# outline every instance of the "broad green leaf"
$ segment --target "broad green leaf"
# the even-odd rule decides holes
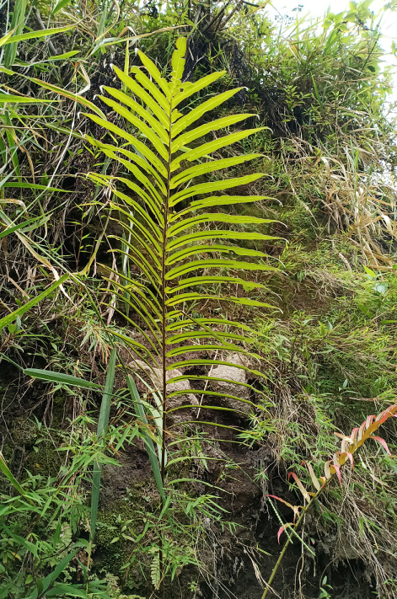
[[[150,359],[154,363],[155,359],[150,350],[140,343],[131,337],[115,331],[113,334],[120,339],[125,342],[132,347],[133,347],[136,352],[139,353],[139,351],[144,352],[141,354],[142,358],[146,355],[146,359]]]
[[[65,596],[73,597],[77,597],[85,599],[89,599],[89,596],[85,590],[75,585],[63,583],[56,583],[51,589],[46,592],[45,597],[47,598],[53,597],[57,598]]]
[[[100,95],[99,98],[106,104],[112,108],[117,113],[128,121],[144,135],[153,145],[159,154],[164,160],[168,160],[168,153],[163,141],[146,123],[134,115],[126,108],[120,105],[119,103],[104,96]]]
[[[34,592],[30,595],[29,599],[36,599],[40,596],[41,597],[57,579],[67,567],[78,551],[79,551],[80,547],[77,547],[70,553],[63,557],[53,572],[46,576],[44,580],[40,580],[40,585],[41,589],[39,589],[39,585]]]
[[[161,345],[161,341],[159,335],[161,332],[157,322],[149,315],[147,309],[144,308],[142,303],[134,297],[132,300],[130,296],[127,300],[123,294],[115,292],[116,297],[120,298],[120,302],[126,303],[133,309],[146,325],[148,330],[154,338],[152,339],[149,338],[143,329],[137,325],[135,321],[125,314],[118,310],[118,313],[122,315],[130,324],[144,336],[153,349],[156,354],[159,354],[159,348]]]
[[[53,16],[54,15],[61,10],[67,6],[71,1],[72,0],[59,0],[59,1],[54,8],[52,12]]]
[[[190,150],[172,161],[171,166],[171,172],[174,172],[178,168],[183,160],[193,161],[208,155],[224,147],[228,146],[259,132],[260,131],[266,129],[266,127],[261,127],[259,128],[242,131],[224,136],[218,139],[204,144],[194,149]]]
[[[225,159],[211,161],[186,169],[171,179],[170,188],[173,189],[182,183],[189,181],[193,178],[199,176],[219,170],[232,167],[254,159],[261,158],[262,154],[249,154]],[[256,199],[252,201],[258,201],[259,198],[255,196]]]
[[[226,283],[243,286],[247,292],[256,288],[266,288],[266,286],[259,283],[244,280],[236,277],[224,276],[206,276],[199,276],[181,280],[178,285],[172,288],[168,287],[165,290],[167,294],[170,294],[181,291],[182,289],[209,284],[215,284]]]
[[[19,317],[28,311],[49,295],[69,278],[69,274],[65,274],[52,284],[48,289],[19,308],[1,319],[0,320],[0,331],[6,326],[10,324]]]
[[[248,248],[241,248],[230,245],[230,246],[218,244],[207,245],[203,244],[189,247],[169,254],[166,260],[166,265],[174,264],[194,255],[206,253],[234,253],[238,255],[261,257],[268,257],[268,255],[262,252],[256,250],[252,250]]]
[[[265,219],[257,217],[232,215],[221,213],[204,213],[191,218],[186,219],[170,227],[168,231],[168,236],[171,238],[195,226],[210,222],[237,224],[248,224],[252,225],[269,224],[276,222],[271,219]]]
[[[171,76],[172,81],[172,85],[174,89],[178,87],[181,81],[184,69],[185,63],[185,55],[187,47],[187,39],[184,37],[180,37],[176,42],[176,48],[172,56],[172,68],[173,70]]]
[[[234,260],[218,259],[206,259],[202,260],[192,261],[184,265],[173,268],[166,274],[165,279],[168,281],[201,268],[205,269],[212,268],[227,268],[243,270],[256,270],[261,271],[276,270],[275,268],[268,265],[246,262],[242,262]]]
[[[159,158],[146,146],[135,137],[112,123],[101,118],[96,115],[88,114],[83,114],[104,128],[116,134],[121,138],[128,142],[138,150],[149,162],[153,168],[158,170],[165,178],[167,173]]]
[[[0,239],[17,231],[22,229],[24,233],[33,230],[42,225],[49,220],[50,216],[46,217],[36,217],[13,226],[8,226],[0,232]]]
[[[160,229],[148,213],[141,205],[141,204],[132,198],[121,192],[115,190],[114,193],[115,196],[125,201],[125,203],[134,208],[136,213],[144,220],[147,227],[157,239],[162,241],[162,237]],[[124,214],[126,215],[131,223],[135,222],[136,218],[131,216],[131,212],[122,209],[116,204],[112,202],[112,206],[116,209],[120,210]],[[155,215],[157,212],[157,206],[151,201],[147,201],[147,204]],[[162,216],[159,223],[163,226],[162,220]],[[158,260],[155,261],[159,264]]]
[[[130,213],[127,212],[130,223],[134,225],[134,229],[130,229],[133,231],[137,230],[142,232],[142,233],[147,239],[150,243],[157,251],[160,256],[161,252],[159,243],[161,240],[160,232],[157,226],[152,221],[151,226],[151,231],[147,228],[146,223],[143,223],[137,218]],[[117,192],[117,196],[124,199],[128,204],[129,197],[124,194]],[[114,203],[114,207],[119,209],[121,208]],[[151,232],[152,230],[155,234],[157,238],[156,240],[154,236]],[[122,212],[126,213],[125,211]]]
[[[22,41],[26,41],[30,39],[37,39],[50,36],[58,33],[62,33],[74,29],[74,26],[66,26],[58,28],[39,30],[23,34],[15,35],[7,39],[2,45],[6,45]]]
[[[80,388],[87,388],[96,390],[101,388],[101,386],[90,381],[77,377],[63,373],[38,369],[30,368],[23,371],[25,375],[32,378],[54,383],[67,385],[72,386],[76,386]]]
[[[188,243],[199,241],[214,239],[229,239],[234,241],[238,239],[251,240],[261,240],[266,241],[278,238],[258,233],[247,232],[228,230],[204,230],[206,231],[201,231],[180,237],[176,238],[167,245],[167,251],[174,250]],[[236,252],[236,249],[232,250]]]
[[[28,0],[15,0],[13,7],[13,14],[11,23],[12,37],[6,36],[2,39],[3,44],[8,44],[8,46],[5,50],[4,57],[4,64],[6,68],[11,66],[16,58],[18,42],[14,41],[16,37],[20,36],[25,26],[26,16],[26,11],[28,4]]]
[[[172,345],[176,343],[181,343],[187,340],[192,339],[205,339],[211,338],[214,336],[212,332],[204,331],[200,331],[194,330],[171,336],[172,337],[167,337],[167,344]],[[217,337],[224,339],[231,339],[235,341],[252,342],[254,340],[250,340],[245,336],[230,332],[229,333],[225,332],[217,331]]]
[[[151,76],[159,86],[169,102],[172,96],[169,86],[166,80],[162,78],[160,73],[157,67],[151,59],[145,55],[142,51],[138,50],[138,54],[143,64]]]
[[[170,385],[179,381],[186,380],[195,380],[213,382],[222,382],[231,383],[231,382],[235,385],[247,388],[251,390],[255,393],[261,395],[266,399],[267,395],[255,387],[249,384],[236,381],[235,380],[231,381],[230,379],[203,375],[181,375],[183,376],[173,377],[167,381]],[[198,394],[200,390],[196,390]]]
[[[166,130],[156,118],[149,113],[149,111],[144,108],[134,100],[121,91],[110,87],[104,86],[103,89],[108,93],[117,99],[125,104],[135,112],[142,118],[145,119],[154,130],[158,136],[164,143],[168,145],[169,141],[168,135]]]
[[[196,93],[202,89],[206,88],[224,75],[227,71],[219,71],[206,76],[194,83],[186,83],[181,86],[182,91],[174,96],[173,101],[173,106],[174,108],[183,101],[192,95]]]
[[[258,406],[249,400],[233,395],[227,393],[217,392],[212,391],[214,390],[193,389],[189,389],[189,393],[203,395],[208,395],[212,397],[225,398],[232,399],[238,402],[251,405],[255,408]],[[180,395],[186,394],[186,390],[178,390],[180,391],[175,391],[167,395],[168,398],[182,396]],[[167,413],[171,412],[177,409],[182,409],[186,407],[185,405],[172,409],[167,411]],[[226,382],[234,384],[234,381],[229,379],[225,379],[225,383]],[[216,408],[216,406],[207,406],[209,409]]]
[[[255,333],[255,331],[248,326],[242,323],[235,321],[231,321],[227,319],[221,318],[196,318],[194,319],[189,319],[179,320],[173,323],[169,323],[166,327],[167,332],[190,326],[199,326],[202,324],[206,326],[218,325],[227,326],[237,327],[248,332]]]
[[[166,300],[166,307],[173,307],[186,302],[195,302],[207,300],[231,302],[233,303],[255,307],[263,307],[273,309],[275,309],[275,307],[264,302],[242,297],[238,297],[223,295],[215,295],[192,292],[179,295],[173,298]]]
[[[162,204],[160,196],[148,178],[141,172],[139,168],[127,161],[119,157],[118,161],[125,166],[129,171],[133,173],[134,177],[139,180],[141,184],[145,186],[148,193],[148,195],[144,197],[145,200],[150,202],[153,212],[161,225],[165,224],[164,223],[164,218],[161,212],[161,204]],[[133,189],[134,189],[131,185],[132,181],[131,183],[128,179],[128,186]],[[153,225],[157,226],[157,224],[153,222],[152,229]],[[121,181],[124,179],[120,178],[117,180]],[[149,196],[150,200],[147,199]],[[147,216],[150,218],[150,215]]]
[[[115,281],[115,286],[119,288],[121,291],[126,289],[131,291],[135,295],[140,296],[147,304],[146,309],[152,310],[156,312],[156,310],[161,311],[161,303],[158,296],[154,290],[154,292],[145,284],[140,284],[136,281],[125,275],[119,273],[119,277],[125,281],[129,283],[128,285],[120,284]],[[115,274],[117,273],[113,271]]]
[[[66,60],[75,56],[79,54],[80,50],[73,50],[75,51],[70,51],[63,54],[55,55],[53,55],[49,57],[44,61],[41,62],[45,63],[43,62],[49,62],[62,60]]]
[[[115,66],[112,67],[114,71],[125,86],[129,89],[149,107],[153,114],[161,123],[165,129],[169,130],[169,120],[168,111],[164,112],[160,107],[148,93],[131,77],[125,74],[119,69]]]
[[[193,186],[186,189],[171,196],[169,200],[169,205],[172,207],[185,200],[196,195],[200,195],[206,193],[211,193],[215,191],[221,191],[235,187],[249,184],[263,177],[264,173],[255,173],[250,175],[208,183],[204,183]]]
[[[29,183],[21,183],[9,182],[5,182],[1,187],[7,188],[11,188],[32,189],[45,190],[49,192],[71,193],[69,191],[59,188],[49,187],[45,185]]]
[[[172,126],[172,138],[175,139],[175,137],[181,133],[189,126],[207,112],[212,110],[229,99],[244,88],[237,88],[235,89],[226,91],[211,98],[190,111]]]
[[[87,135],[85,137],[91,144],[100,149],[106,151],[113,155],[117,161],[119,158],[114,154],[117,153],[122,154],[134,162],[142,169],[147,173],[151,175],[155,178],[156,182],[164,195],[166,193],[166,189],[162,178],[158,174],[156,170],[145,160],[141,156],[122,147],[114,146],[109,144],[105,144]]]
[[[214,206],[218,206],[231,205],[243,203],[250,203],[263,200],[269,200],[274,199],[267,196],[216,196],[194,201],[190,203],[189,207],[184,210],[173,216],[171,220],[173,221],[183,217],[186,214],[200,209]]]
[[[159,281],[160,274],[156,268],[159,264],[159,256],[150,245],[146,243],[145,253],[150,255],[145,257],[143,253],[138,249],[142,243],[142,237],[137,228],[132,228],[125,223],[122,223],[123,228],[132,235],[130,236],[137,241],[137,246],[133,245],[130,241],[121,239],[120,237],[114,236],[109,236],[109,238],[113,238],[123,242],[140,260],[148,269],[152,273],[151,276],[155,282],[155,287]],[[124,213],[123,209],[119,206],[117,206],[118,212]],[[154,263],[154,265],[149,263],[147,259],[151,259]],[[119,276],[120,276],[120,273],[115,273]]]
[[[241,364],[237,364],[226,360],[218,360],[199,359],[195,358],[193,359],[180,361],[166,367],[167,371],[171,370],[191,367],[196,366],[205,366],[209,368],[223,365],[232,367],[243,370],[260,378],[267,379],[266,375],[258,371],[245,366]]]
[[[115,292],[116,297],[120,299],[120,303],[126,303],[135,310],[136,313],[141,317],[143,321],[147,326],[147,330],[150,331],[152,338],[136,323],[136,319],[132,320],[128,315],[122,312],[116,307],[115,310],[132,325],[134,329],[141,333],[146,340],[152,348],[154,352],[158,356],[160,356],[159,348],[161,344],[161,339],[157,335],[155,330],[152,326],[152,324],[146,316],[146,312],[141,311],[137,302],[130,301],[130,298],[126,299],[125,296],[119,293]]]
[[[240,347],[234,344],[226,342],[224,338],[220,338],[218,344],[212,343],[202,344],[186,345],[169,349],[166,354],[166,357],[173,357],[181,355],[185,355],[191,352],[195,353],[200,352],[216,351],[221,349],[223,351],[233,352],[237,352],[245,355],[249,355],[255,358],[259,359],[263,359],[257,354],[253,354],[244,350]],[[186,395],[186,390],[184,390],[184,391]]]
[[[168,100],[164,94],[158,88],[146,75],[146,74],[137,67],[132,67],[131,72],[135,74],[135,78],[141,85],[144,88],[150,93],[157,103],[158,105],[157,110],[153,112],[156,115],[159,108],[158,107],[162,108],[167,116],[170,112],[170,104]]]
[[[257,116],[253,114],[242,114],[238,115],[233,115],[228,117],[224,117],[203,125],[200,127],[191,130],[175,139],[172,143],[171,148],[171,152],[174,153],[180,149],[181,147],[189,144],[193,141],[202,137],[213,131],[217,131],[223,128],[228,127],[248,118]]]

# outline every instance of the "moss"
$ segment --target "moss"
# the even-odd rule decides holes
[[[105,570],[117,575],[123,575],[122,567],[124,566],[131,556],[131,548],[132,542],[128,537],[133,539],[136,535],[136,530],[139,523],[140,517],[137,511],[138,502],[122,499],[120,499],[108,505],[106,509],[98,511],[98,516],[95,541],[98,566]]]
[[[49,476],[53,477],[58,474],[61,461],[58,453],[54,447],[53,441],[50,439],[42,439],[40,443],[36,444],[33,449],[28,455],[25,461],[25,468],[33,474],[40,474],[46,478]]]

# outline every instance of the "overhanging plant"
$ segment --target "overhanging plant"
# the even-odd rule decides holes
[[[207,88],[225,73],[213,73],[194,83],[182,83],[187,39],[179,38],[172,59],[172,73],[169,81],[162,77],[156,65],[142,52],[138,52],[144,68],[132,67],[130,74],[113,67],[123,90],[104,86],[100,99],[112,110],[108,121],[94,113],[86,115],[107,131],[108,144],[87,136],[89,142],[118,164],[127,175],[111,176],[90,173],[89,178],[111,189],[114,195],[108,206],[124,233],[114,237],[119,243],[123,266],[127,258],[131,268],[114,273],[112,284],[120,305],[128,305],[131,310],[123,315],[134,328],[140,331],[145,341],[141,343],[126,333],[115,333],[134,350],[135,360],[161,372],[161,382],[157,385],[158,403],[157,431],[161,446],[160,457],[161,478],[164,484],[166,464],[166,423],[170,399],[187,392],[167,390],[171,384],[188,379],[187,375],[170,376],[170,372],[196,365],[207,367],[209,375],[194,376],[199,385],[211,380],[211,368],[221,364],[233,366],[260,375],[249,363],[233,364],[226,357],[231,353],[254,356],[244,348],[250,340],[248,327],[230,319],[197,316],[199,303],[207,300],[226,301],[248,306],[269,307],[266,303],[249,298],[251,290],[264,286],[238,276],[237,271],[267,271],[275,268],[266,263],[267,254],[235,243],[256,240],[264,243],[276,237],[254,231],[236,230],[236,225],[257,226],[272,223],[269,219],[233,215],[215,209],[267,199],[262,196],[220,195],[226,190],[251,183],[264,175],[257,173],[241,177],[196,183],[194,179],[259,158],[260,153],[213,159],[212,154],[258,132],[261,128],[245,129],[206,141],[207,135],[239,123],[255,115],[247,114],[232,115],[200,124],[201,117],[234,96],[240,88],[216,95],[190,108],[184,105],[194,94]],[[223,289],[225,284],[243,288],[244,293],[232,296]],[[214,356],[192,359],[190,354],[194,351]],[[144,324],[141,328],[131,317],[133,310]],[[203,389],[197,388],[188,393],[204,394]],[[131,277],[130,272],[140,273]]]

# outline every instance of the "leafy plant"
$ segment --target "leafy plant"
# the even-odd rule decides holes
[[[232,284],[247,292],[264,286],[236,276],[236,271],[269,271],[275,268],[264,262],[266,253],[226,242],[256,240],[267,242],[275,237],[254,231],[236,230],[234,225],[253,226],[267,225],[273,221],[259,217],[235,216],[211,209],[255,202],[266,198],[255,196],[217,196],[217,192],[254,182],[263,176],[259,173],[214,182],[194,183],[195,178],[259,158],[261,154],[250,154],[224,159],[212,159],[210,155],[257,132],[260,128],[243,130],[191,147],[192,143],[210,133],[243,121],[255,115],[231,115],[198,126],[201,117],[235,95],[240,89],[228,91],[199,104],[193,110],[179,111],[183,102],[221,77],[223,72],[213,73],[193,83],[182,83],[187,39],[179,38],[172,60],[173,69],[170,82],[164,79],[153,62],[139,50],[139,56],[150,78],[139,68],[133,66],[134,79],[114,66],[114,71],[128,93],[105,86],[108,96],[100,95],[101,100],[126,122],[125,127],[90,113],[88,117],[118,138],[121,145],[100,142],[88,135],[86,140],[129,171],[130,177],[89,174],[93,181],[111,188],[118,201],[112,200],[109,207],[120,215],[115,219],[131,238],[115,236],[115,240],[128,247],[129,251],[114,249],[130,260],[141,276],[134,279],[113,270],[118,279],[113,283],[117,297],[139,315],[150,333],[146,333],[126,314],[126,319],[143,334],[146,343],[139,343],[126,334],[115,333],[134,350],[134,361],[139,369],[139,359],[150,368],[160,370],[159,381],[152,377],[157,392],[161,395],[159,433],[161,440],[161,477],[164,485],[166,464],[166,417],[179,407],[168,409],[169,400],[183,393],[179,391],[167,392],[170,384],[188,379],[187,375],[172,376],[172,370],[204,365],[208,370],[217,365],[232,365],[227,357],[231,352],[252,356],[242,345],[250,342],[248,335],[232,332],[241,324],[224,318],[197,317],[197,307],[203,301],[232,302],[239,305],[270,308],[269,304],[247,297],[246,293],[231,295],[222,291],[221,284]],[[189,359],[189,353],[200,351],[213,357]],[[261,376],[259,372],[241,364],[237,367]],[[255,258],[255,262],[238,260],[239,255]],[[211,381],[211,375],[196,377],[202,381]],[[193,389],[191,393],[202,394],[203,389]],[[132,124],[133,132],[126,126]],[[217,224],[225,227],[213,228]]]
[[[373,435],[383,423],[384,424],[390,417],[397,416],[397,405],[394,405],[381,412],[378,416],[369,415],[359,428],[354,428],[349,436],[345,436],[339,433],[334,434],[342,439],[341,450],[335,453],[333,459],[326,462],[324,468],[324,476],[317,478],[311,464],[307,464],[311,479],[316,490],[316,493],[308,492],[303,485],[295,473],[290,472],[289,477],[293,477],[299,489],[307,503],[306,507],[298,506],[293,506],[278,497],[270,496],[284,503],[294,511],[294,522],[286,524],[281,526],[278,533],[278,541],[282,532],[288,528],[294,532],[299,528],[303,521],[305,513],[310,510],[333,477],[337,476],[342,486],[341,469],[348,460],[354,468],[353,455],[367,440],[372,439],[380,443],[387,453],[391,455],[386,442],[383,438]],[[273,570],[261,599],[266,597],[283,558],[291,541],[291,537],[289,537],[285,544],[281,553]]]

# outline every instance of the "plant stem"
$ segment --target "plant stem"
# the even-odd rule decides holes
[[[276,574],[282,560],[291,542],[292,536],[287,539],[285,543],[281,553],[273,569],[272,573],[270,577],[261,599],[265,599],[269,590],[271,589],[271,584]],[[307,512],[314,502],[319,496],[325,487],[324,485],[311,500],[305,509],[300,516],[294,528],[297,530],[300,526]]]

